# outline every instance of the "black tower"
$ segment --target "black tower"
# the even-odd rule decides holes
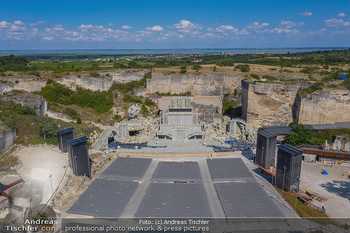
[[[76,176],[82,176],[87,175],[85,176],[91,177],[91,163],[90,159],[88,155],[88,143],[87,145],[88,138],[86,136],[74,139],[68,141],[68,150],[69,164],[71,168],[72,166],[73,172]]]
[[[266,130],[259,130],[257,136],[257,140],[256,159],[255,163],[265,168],[269,168],[274,165],[274,160],[276,153],[276,151],[277,135],[274,134]]]
[[[276,176],[276,186],[279,188],[283,188],[284,185],[284,190],[289,191],[296,189],[297,184],[298,180],[296,179],[300,178],[301,171],[302,157],[302,151],[291,146],[287,144],[283,144],[278,147],[277,163]]]
[[[66,153],[68,150],[67,141],[73,139],[74,137],[74,129],[75,128],[72,127],[68,128],[57,131],[57,136],[58,140],[59,148],[61,151]]]

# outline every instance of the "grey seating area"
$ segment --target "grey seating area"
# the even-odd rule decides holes
[[[159,218],[198,218],[223,217],[225,212],[226,217],[282,217],[283,214],[261,186],[256,182],[254,177],[240,158],[215,158],[211,159],[201,158],[192,158],[185,161],[154,158],[153,160],[148,158],[133,158],[119,157],[104,170],[72,206],[66,212],[97,217],[111,217],[116,218],[120,217]],[[177,180],[181,182],[173,182]]]
[[[111,217],[115,218],[119,217],[132,196],[138,185],[138,182],[124,181],[113,180],[103,179],[96,179],[80,197],[67,211],[69,213],[88,215],[95,217]]]
[[[202,183],[152,183],[149,187],[143,199],[135,217],[167,217],[171,218],[176,217],[186,218],[190,217],[192,218],[211,217],[209,203]]]
[[[240,158],[225,158],[221,159],[207,159],[207,163],[213,180],[214,182],[223,181],[241,181],[250,180],[254,181],[255,179],[254,177]]]
[[[231,218],[237,218],[254,217],[258,218],[262,217],[266,218],[273,217],[284,217],[284,215],[259,184],[255,182],[231,182],[229,183],[216,183],[215,185],[220,201],[225,213],[226,217]]]
[[[155,181],[170,181],[170,182],[175,180],[188,181],[200,181],[202,180],[199,167],[198,162],[161,162],[163,161],[159,162],[158,166],[153,175],[152,180]]]
[[[138,158],[134,158],[118,157],[112,164],[101,173],[99,177],[104,178],[122,179],[125,180],[140,180],[143,176],[145,172],[150,164],[152,160],[153,159]]]

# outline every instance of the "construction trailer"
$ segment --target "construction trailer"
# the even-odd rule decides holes
[[[73,173],[77,176],[86,176],[91,177],[91,159],[89,158],[88,149],[88,143],[87,145],[88,138],[85,136],[82,137],[74,139],[68,141],[68,155],[70,168],[71,166],[73,170]]]
[[[259,130],[257,136],[257,140],[256,157],[255,162],[262,167],[267,168],[271,168],[269,167],[274,166],[274,163],[276,152],[277,135],[274,134],[266,130]]]
[[[74,128],[72,127],[71,127],[57,131],[57,136],[58,140],[59,148],[61,151],[66,153],[68,151],[68,147],[67,142],[69,140],[74,139]]]
[[[283,144],[278,147],[277,158],[276,181],[276,187],[286,190],[284,191],[289,191],[296,190],[300,178],[302,161],[302,156],[303,152],[296,148],[287,144]]]

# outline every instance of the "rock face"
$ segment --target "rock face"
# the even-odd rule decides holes
[[[251,143],[255,143],[257,135],[257,130],[251,125],[247,123],[241,119],[231,119],[225,115],[222,119],[222,122],[213,123],[204,125],[204,139],[209,140],[214,140],[223,142],[228,140],[235,139],[242,139],[247,141]]]
[[[30,92],[39,91],[46,85],[46,80],[35,77],[36,78],[25,78],[5,77],[1,77],[0,80],[0,94],[14,90],[22,90]]]
[[[0,123],[0,152],[5,150],[11,147],[14,143],[16,136],[16,130],[12,130],[2,125],[1,121]]]
[[[145,70],[143,71],[117,71],[99,72],[100,77],[91,77],[90,73],[83,72],[78,75],[74,74],[75,75],[68,75],[58,79],[55,79],[55,81],[61,84],[69,87],[73,90],[76,90],[77,86],[94,91],[105,91],[109,90],[111,86],[115,83],[123,83],[142,79],[147,71]]]
[[[293,112],[295,107],[294,103],[299,89],[308,87],[311,84],[303,83],[297,83],[285,85],[274,83],[249,83],[245,81],[242,81],[242,111],[243,119],[253,126],[257,128],[264,126],[275,125],[288,125],[293,119]]]
[[[4,100],[5,101],[13,101],[22,105],[23,106],[28,106],[32,107],[37,115],[44,116],[47,114],[47,105],[48,103],[46,99],[41,96],[32,94],[22,93],[18,93],[20,94],[9,94],[5,96],[0,97],[0,99]]]
[[[336,122],[346,122],[350,121],[350,90],[342,90],[324,89],[312,93],[305,96],[305,98],[301,98],[301,96],[297,95],[296,103],[297,107],[295,116],[299,123],[306,124],[332,124]]]
[[[252,125],[258,128],[263,126],[276,125],[287,125],[295,119],[302,124],[333,124],[336,122],[346,122],[350,121],[350,91],[337,89],[324,89],[308,94],[303,98],[298,94],[298,90],[309,87],[312,84],[304,83],[298,83],[285,85],[274,83],[249,83],[242,80],[242,111],[243,119]]]
[[[78,74],[67,75],[53,80],[63,85],[67,86],[73,90],[76,90],[77,86],[94,91],[100,90],[101,91],[105,91],[109,90],[111,86],[115,83],[123,83],[142,79],[147,71],[145,70],[141,71],[113,71],[99,72],[100,77],[92,77],[90,73],[86,72],[82,72]],[[11,77],[0,77],[0,94],[14,90],[23,90],[28,92],[32,92],[39,91],[46,85],[47,80],[34,77],[27,78]]]
[[[242,75],[231,73],[205,73],[198,75],[170,75],[152,74],[152,79],[147,79],[147,93],[168,93],[166,92],[175,93],[180,93],[191,92],[195,96],[221,96],[223,92],[228,92],[234,89],[239,86],[242,79]]]

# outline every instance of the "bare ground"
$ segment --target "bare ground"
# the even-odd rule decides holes
[[[350,218],[350,180],[348,176],[350,175],[350,167],[341,166],[335,165],[327,165],[320,163],[302,163],[301,181],[300,188],[310,190],[311,192],[315,192],[329,200],[320,202],[314,199],[314,204],[319,207],[323,205],[326,209],[326,213],[331,217],[335,217]],[[329,174],[327,175],[322,175],[321,173],[325,169]]]

